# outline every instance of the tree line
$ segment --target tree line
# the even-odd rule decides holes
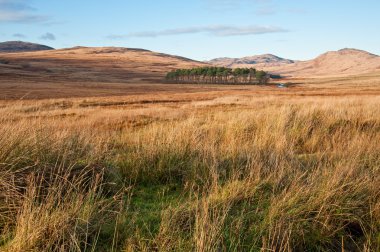
[[[168,72],[165,78],[167,82],[176,83],[193,83],[216,84],[265,84],[270,80],[270,75],[263,71],[259,71],[253,68],[237,68],[233,69],[224,67],[196,67],[198,68],[186,69],[178,69]]]

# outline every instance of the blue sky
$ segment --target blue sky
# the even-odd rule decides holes
[[[45,44],[57,48],[65,48],[79,45],[86,46],[118,46],[143,48],[155,51],[179,55],[200,60],[205,60],[217,57],[239,57],[258,54],[271,53],[287,58],[300,60],[311,59],[324,52],[348,47],[366,50],[380,55],[380,0],[374,0],[262,0],[107,0],[0,0],[0,41],[21,40]]]

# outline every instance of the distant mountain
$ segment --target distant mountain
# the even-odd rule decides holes
[[[285,59],[269,54],[247,57],[238,59],[230,58],[220,58],[209,61],[209,63],[218,66],[233,67],[231,68],[242,67],[253,67],[258,69],[262,69],[266,71],[284,76],[295,77],[313,77],[336,76],[342,76],[360,74],[372,72],[380,70],[380,56],[361,50],[349,48],[345,48],[337,51],[331,51],[323,54],[314,59],[305,61],[296,61]]]
[[[331,51],[323,54],[312,60],[295,62],[296,63],[275,67],[269,67],[264,70],[288,76],[293,76],[297,77],[299,76],[308,77],[331,76],[344,76],[351,75],[368,73],[380,70],[380,56],[362,50],[347,48],[336,51]]]
[[[12,53],[19,52],[26,52],[37,51],[50,50],[54,50],[54,48],[47,46],[33,43],[18,41],[7,41],[9,42],[4,42],[0,43],[0,52]]]
[[[269,66],[276,66],[286,64],[291,64],[295,62],[295,61],[289,59],[285,59],[272,54],[264,54],[262,55],[251,56],[240,58],[219,58],[211,60],[206,63],[209,63],[217,66],[232,67],[230,68],[245,67],[253,67],[258,66],[262,67]]]

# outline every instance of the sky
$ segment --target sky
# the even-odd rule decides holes
[[[58,48],[66,48],[76,46],[115,46],[150,49],[154,51],[178,55],[198,60],[207,60],[219,57],[239,57],[270,53],[286,58],[297,60],[311,59],[325,52],[345,48],[356,48],[380,55],[380,0],[220,0],[16,0],[0,0],[0,41],[19,40],[43,44]]]

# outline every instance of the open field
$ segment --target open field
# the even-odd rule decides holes
[[[380,247],[380,83],[377,75],[346,79],[291,80],[300,84],[287,89],[280,89],[273,86],[210,86],[147,84],[98,84],[105,89],[72,86],[71,92],[48,92],[55,84],[42,83],[46,89],[34,92],[35,98],[55,98],[38,100],[6,100],[0,102],[0,250],[5,251],[307,251],[378,251]],[[73,95],[81,98],[56,99]],[[2,80],[0,88],[7,89]]]
[[[380,72],[369,74],[356,76],[335,78],[325,78],[291,79],[281,81],[292,83],[291,87],[286,89],[280,89],[273,85],[260,86],[234,85],[193,85],[189,84],[179,85],[142,82],[131,83],[125,82],[116,82],[82,81],[58,80],[40,77],[24,79],[16,75],[12,77],[4,77],[0,79],[0,100],[22,100],[56,98],[91,97],[122,96],[147,96],[151,98],[163,96],[189,96],[187,100],[196,99],[206,99],[218,97],[221,95],[270,95],[293,96],[335,96],[358,95],[380,95]]]

